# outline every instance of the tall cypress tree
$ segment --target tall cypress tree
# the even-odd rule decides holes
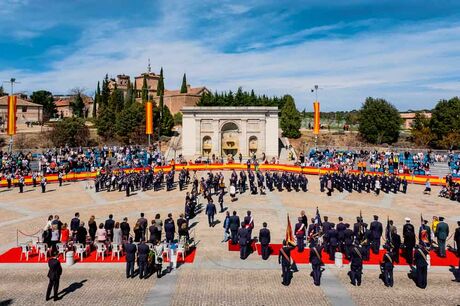
[[[107,106],[109,101],[110,93],[110,91],[108,86],[109,84],[108,75],[107,73],[103,81],[102,87],[101,100],[101,104],[105,106]]]
[[[157,89],[157,96],[160,96],[164,94],[164,81],[163,72],[163,68],[161,68],[160,73],[159,82],[158,80]]]
[[[188,88],[187,87],[186,75],[184,72],[181,88],[180,93],[187,93]]]
[[[148,93],[147,82],[146,75],[144,74],[142,90],[142,102],[145,103],[148,99]]]
[[[98,80],[97,90],[96,88],[95,96],[93,104],[92,114],[93,118],[96,118],[97,116],[97,108],[98,106],[101,102],[101,94],[100,83]]]
[[[128,108],[131,105],[133,101],[133,96],[132,98],[133,93],[132,86],[130,80],[128,80],[127,88],[125,97],[124,98],[124,108]]]

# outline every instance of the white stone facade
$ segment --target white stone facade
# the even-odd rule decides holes
[[[264,152],[267,158],[278,156],[278,107],[182,107],[183,118],[182,153],[186,158],[201,156],[206,157],[214,155],[217,156],[226,156],[231,155],[236,156],[240,153],[245,157],[251,156],[253,152],[260,157]]]

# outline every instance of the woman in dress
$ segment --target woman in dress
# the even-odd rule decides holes
[[[135,237],[134,241],[136,242],[140,242],[141,238],[141,229],[139,221],[138,223],[137,221],[133,230],[135,235]]]
[[[64,223],[61,230],[61,244],[62,242],[65,246],[67,244],[69,240],[69,236],[70,232],[67,226],[67,223]]]
[[[95,216],[93,214],[88,221],[89,234],[91,238],[91,241],[95,242],[95,238],[97,229],[97,225],[95,220]]]
[[[116,244],[121,245],[122,243],[122,233],[120,228],[120,224],[121,223],[117,222],[115,223],[115,227],[113,231],[113,243]]]

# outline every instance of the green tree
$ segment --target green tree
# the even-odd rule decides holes
[[[140,127],[145,124],[145,114],[143,109],[142,104],[136,103],[131,103],[130,105],[124,108],[121,112],[117,114],[116,126],[115,126],[118,139],[125,144],[131,144],[131,139]]]
[[[108,74],[106,74],[102,84],[101,101],[100,100],[102,106],[107,106],[109,102],[110,94],[109,83]]]
[[[122,111],[124,106],[124,101],[123,92],[117,88],[116,84],[114,88],[115,89],[113,89],[109,99],[109,108],[110,108],[116,113],[118,113]]]
[[[85,106],[82,95],[79,91],[73,98],[73,100],[70,105],[72,109],[73,115],[74,116],[80,118],[84,118],[85,116]]]
[[[161,135],[170,136],[172,135],[172,129],[174,126],[174,119],[168,107],[166,106],[163,107],[163,108],[161,124]]]
[[[186,75],[184,72],[181,88],[180,93],[187,93],[188,88],[187,87]]]
[[[426,117],[422,112],[416,112],[414,120],[412,123],[410,133],[411,131],[411,138],[414,143],[419,146],[425,147],[429,145],[436,137],[432,132],[430,128],[430,119]]]
[[[56,124],[50,133],[50,138],[54,146],[58,147],[67,145],[72,147],[85,146],[89,143],[89,130],[82,118],[66,118],[61,121],[57,122]]]
[[[445,148],[456,147],[460,146],[460,144],[455,145],[454,141],[457,137],[456,134],[460,134],[460,100],[458,97],[454,97],[448,100],[443,100],[439,101],[435,107],[432,112],[432,116],[430,122],[430,126],[431,130],[436,136],[438,146]],[[454,145],[451,146],[452,142]]]
[[[112,139],[115,135],[115,127],[114,123],[116,122],[116,116],[115,112],[111,107],[102,105],[103,106],[100,106],[98,110],[98,114],[96,122],[97,134],[106,140]]]
[[[174,117],[174,125],[182,125],[182,122],[183,116],[181,112],[176,112],[178,113],[174,114],[173,119]]]
[[[92,114],[93,118],[96,118],[97,116],[97,108],[101,103],[101,97],[100,82],[98,81],[97,89],[96,90],[93,105]]]
[[[4,88],[2,84],[0,87],[0,97],[7,95],[4,90]]]
[[[132,86],[130,81],[128,80],[127,88],[125,97],[124,98],[124,108],[126,108],[130,106],[133,102],[134,99],[133,95],[133,91]]]
[[[371,143],[378,144],[386,143],[390,144],[395,142],[398,140],[402,122],[401,116],[396,108],[390,103],[383,99],[375,99],[371,97],[368,97],[362,106],[359,112],[359,133],[365,140]]]
[[[289,95],[286,95],[282,98],[284,107],[281,111],[280,122],[280,126],[283,132],[283,137],[294,138],[299,138],[301,135],[300,131],[301,125],[301,117],[299,112],[296,107],[293,97]]]
[[[39,104],[43,106],[43,120],[47,122],[50,118],[54,118],[57,113],[56,105],[53,96],[51,92],[43,90],[39,90],[32,93],[31,98],[33,103]]]
[[[159,80],[157,84],[157,96],[160,96],[164,94],[164,83],[163,68],[161,67],[160,73]]]

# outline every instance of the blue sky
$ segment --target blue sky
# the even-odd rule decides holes
[[[367,96],[386,98],[401,110],[431,108],[440,99],[460,95],[460,1],[388,1],[384,0],[288,1],[251,0],[243,1],[193,1],[185,0],[153,1],[88,1],[0,0],[0,82],[15,76],[20,82],[16,89],[29,94],[38,89],[46,89],[56,93],[65,94],[75,87],[80,87],[91,93],[100,79],[107,73],[111,76],[123,73],[133,76],[145,71],[149,57],[155,72],[164,66],[167,89],[179,88],[182,76],[185,71],[192,87],[204,85],[213,90],[234,90],[238,87],[269,95],[292,94],[299,108],[311,110],[314,97],[309,90],[316,84],[320,85],[319,97],[323,110],[349,110],[359,107]]]

